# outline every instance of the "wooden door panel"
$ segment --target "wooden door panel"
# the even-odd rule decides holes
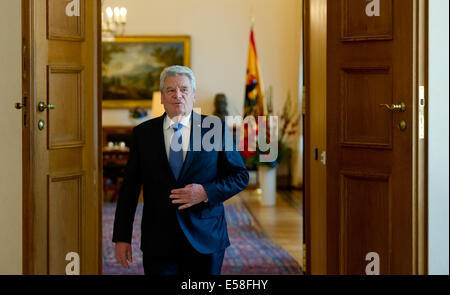
[[[51,157],[52,161],[49,162],[49,168],[48,166],[49,171],[63,171],[68,172],[66,171],[76,172],[83,171],[84,167],[83,160],[85,157],[83,154],[83,149],[77,148],[58,148],[51,151]]]
[[[380,0],[379,12],[379,16],[369,17],[365,13],[367,8],[372,14],[372,7],[367,7],[370,1],[341,0],[342,15],[341,24],[341,37],[343,41],[381,40],[387,40],[392,39],[393,30],[392,7],[392,0]]]
[[[75,17],[68,17],[66,13],[66,8],[69,3],[68,1],[54,0],[47,0],[48,30],[47,34],[49,40],[57,40],[76,41],[80,41],[84,39],[84,24],[85,20],[84,19],[85,15],[84,10],[84,0],[80,0],[80,7],[79,16]]]
[[[353,146],[379,148],[392,148],[392,114],[379,107],[380,104],[387,103],[391,105],[393,101],[392,94],[392,74],[389,67],[349,67],[341,69],[341,96],[340,100],[341,110],[341,144],[347,146]]]
[[[48,0],[32,0],[33,15],[35,19],[33,32],[35,56],[33,84],[36,89],[34,111],[35,127],[40,120],[45,123],[44,128],[33,130],[36,143],[34,148],[35,164],[33,175],[33,219],[32,223],[33,239],[33,259],[30,273],[38,274],[65,274],[66,266],[69,262],[65,260],[67,253],[75,252],[79,254],[81,274],[99,274],[99,258],[100,244],[99,236],[100,226],[97,176],[98,162],[96,154],[97,144],[95,140],[96,128],[94,109],[95,99],[94,95],[95,81],[97,31],[95,19],[99,5],[98,1],[80,1],[80,15],[66,15],[66,6],[77,1]],[[54,105],[54,109],[38,110],[37,106],[40,101]]]
[[[376,252],[380,259],[380,272],[386,274],[410,274],[412,270],[413,243],[412,200],[412,129],[413,65],[414,61],[413,46],[413,31],[414,27],[413,0],[383,0],[375,1],[345,0],[337,1],[329,0],[327,10],[327,206],[327,269],[329,274],[364,274],[368,263],[365,259],[367,253]],[[408,106],[405,112],[394,111],[379,107],[380,104],[398,104],[402,101]],[[380,3],[380,16],[368,16],[365,8],[373,3]],[[397,125],[403,119],[408,125],[407,130],[400,130]]]
[[[352,274],[364,274],[366,264],[365,257],[368,252],[377,252],[383,259],[380,265],[380,274],[389,274],[389,269],[391,246],[391,190],[390,175],[373,172],[362,173],[359,171],[341,171],[340,217],[340,227],[341,231],[340,240],[340,257],[341,273]]]
[[[66,263],[66,254],[70,252],[75,252],[82,256],[81,249],[81,244],[82,238],[81,233],[83,228],[82,224],[84,191],[84,174],[72,175],[49,176],[48,203],[48,232],[49,274],[61,274],[65,273]]]
[[[49,149],[67,148],[74,147],[80,147],[84,145],[84,131],[85,126],[83,116],[84,113],[83,96],[84,91],[83,86],[83,67],[53,66],[48,66],[48,90],[49,94],[48,99],[48,103],[56,106],[56,109],[49,112],[48,124],[49,128],[48,137]]]

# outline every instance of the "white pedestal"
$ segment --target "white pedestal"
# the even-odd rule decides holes
[[[258,178],[260,186],[262,190],[261,203],[265,206],[274,206],[276,203],[276,182],[277,168],[273,168],[266,166],[259,165],[257,169],[258,169]]]

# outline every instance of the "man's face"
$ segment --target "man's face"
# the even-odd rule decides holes
[[[170,76],[166,77],[162,94],[161,101],[164,106],[166,112],[170,118],[178,116],[186,116],[192,111],[195,100],[195,94],[192,90],[191,84],[189,78],[183,74],[178,76]]]

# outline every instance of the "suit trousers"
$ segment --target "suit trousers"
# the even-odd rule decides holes
[[[220,275],[224,257],[225,249],[223,249],[211,254],[203,254],[194,249],[185,236],[177,221],[176,223],[176,249],[173,254],[166,256],[158,256],[150,252],[143,249],[143,263],[145,275]]]

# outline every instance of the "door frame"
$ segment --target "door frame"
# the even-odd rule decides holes
[[[35,142],[34,134],[35,124],[33,108],[36,104],[34,84],[34,29],[34,0],[21,0],[22,45],[22,96],[27,92],[26,103],[22,111],[28,115],[23,118],[22,133],[22,241],[22,274],[29,275],[35,274],[35,258],[33,252],[35,246],[35,242],[33,226],[34,203],[33,184],[32,179],[36,170],[34,166],[35,158],[34,150]],[[93,67],[97,74],[96,93],[97,99],[93,99],[97,104],[94,109],[96,109],[94,123],[98,127],[94,132],[97,143],[96,157],[98,169],[97,181],[98,221],[98,237],[99,245],[97,273],[102,274],[103,257],[102,256],[102,214],[103,190],[101,189],[102,179],[102,130],[101,126],[102,118],[101,99],[102,95],[101,82],[101,0],[95,0],[97,4],[97,12],[95,21],[97,30],[97,48],[93,48],[93,54],[96,54],[97,65]]]
[[[314,274],[326,274],[327,252],[326,227],[326,192],[323,188],[319,187],[319,182],[326,183],[326,169],[315,159],[316,151],[312,148],[313,144],[317,151],[317,157],[320,151],[325,151],[326,147],[326,120],[318,124],[312,124],[312,122],[317,122],[320,117],[326,118],[326,95],[322,96],[317,96],[316,91],[312,94],[312,78],[316,82],[322,82],[326,83],[326,62],[322,65],[313,63],[311,59],[311,48],[313,43],[317,44],[323,42],[322,44],[326,44],[326,16],[327,0],[304,0],[304,72],[305,94],[304,99],[305,103],[304,166],[305,164],[304,185],[305,211],[304,218],[305,228],[306,260],[305,273],[309,275]],[[319,52],[313,52],[316,56],[316,60],[321,58],[326,60],[326,50]],[[311,96],[314,95],[314,105],[323,104],[324,108],[313,110]],[[311,19],[318,16],[322,13],[322,19],[315,19],[314,25],[311,25]],[[312,4],[314,4],[316,15],[311,15]],[[315,192],[314,199],[311,197],[311,190]],[[314,36],[310,33],[314,29]],[[312,134],[315,140],[312,143]],[[314,171],[311,171],[314,164]],[[314,75],[310,74],[314,71]],[[321,208],[321,204],[325,205]]]
[[[35,142],[32,130],[34,130],[34,114],[31,106],[35,105],[34,89],[32,86],[34,83],[34,76],[30,73],[34,73],[34,49],[32,39],[34,32],[34,17],[32,13],[34,7],[32,0],[21,0],[22,36],[22,94],[23,98],[27,92],[25,103],[24,112],[28,115],[23,118],[22,133],[22,187],[23,193],[22,198],[22,270],[23,274],[34,274],[34,261],[33,250],[34,246],[32,217],[33,213],[32,181],[32,176],[34,172],[34,155],[32,147],[35,145]]]
[[[428,99],[428,26],[428,0],[416,0],[414,3],[415,22],[414,35],[415,46],[414,53],[415,58],[414,62],[415,72],[414,74],[413,111],[413,207],[413,274],[421,275],[428,274],[428,103],[426,103]],[[419,133],[420,111],[419,107],[420,101],[420,86],[424,87],[425,106],[423,110],[424,134],[424,139],[420,138]]]
[[[413,160],[413,180],[412,185],[413,197],[413,223],[411,227],[413,234],[413,274],[428,274],[428,156],[428,106],[426,102],[428,98],[428,0],[414,0],[414,55],[413,66],[414,70],[413,77],[414,84],[413,97]],[[315,20],[314,28],[320,30],[322,36],[311,36],[311,20],[318,15],[311,15],[311,3],[319,0],[304,0],[304,64],[305,98],[304,170],[305,223],[306,249],[306,274],[327,274],[327,244],[325,231],[325,239],[316,242],[311,240],[311,234],[312,230],[326,231],[326,216],[318,216],[320,212],[311,210],[311,204],[327,203],[327,193],[316,195],[312,200],[311,191],[321,191],[317,187],[319,183],[326,183],[326,173],[311,173],[312,159],[313,154],[311,148],[311,134],[319,134],[320,142],[312,144],[319,147],[321,143],[326,142],[326,122],[320,126],[310,123],[318,117],[326,118],[326,110],[311,109],[311,71],[319,70],[326,73],[326,62],[324,67],[318,69],[319,65],[311,63],[311,37],[318,38],[326,38],[326,22]],[[425,86],[424,130],[425,134],[423,139],[419,139],[419,86]],[[319,175],[320,179],[313,182],[311,177]],[[319,99],[326,103],[326,96]],[[312,255],[312,246],[317,250]]]
[[[96,105],[97,113],[97,152],[97,165],[98,177],[97,175],[98,207],[98,235],[99,246],[98,249],[98,274],[103,274],[103,198],[103,139],[102,116],[102,44],[102,1],[97,0],[97,6],[96,24],[97,32],[97,49],[96,47],[97,61],[97,100],[96,98],[97,106]]]
[[[310,185],[309,181],[310,177],[310,149],[309,145],[310,141],[310,114],[309,110],[310,94],[310,21],[310,0],[302,0],[303,10],[303,66],[304,70],[303,77],[304,77],[303,100],[304,107],[302,111],[304,115],[303,125],[304,135],[303,133],[304,138],[303,171],[304,169],[303,177],[304,211],[304,232],[305,240],[304,242],[305,248],[302,253],[305,253],[303,269],[306,274],[311,274],[310,266],[311,264],[311,256],[310,252],[311,246],[311,236],[310,231],[311,227],[310,222]]]

